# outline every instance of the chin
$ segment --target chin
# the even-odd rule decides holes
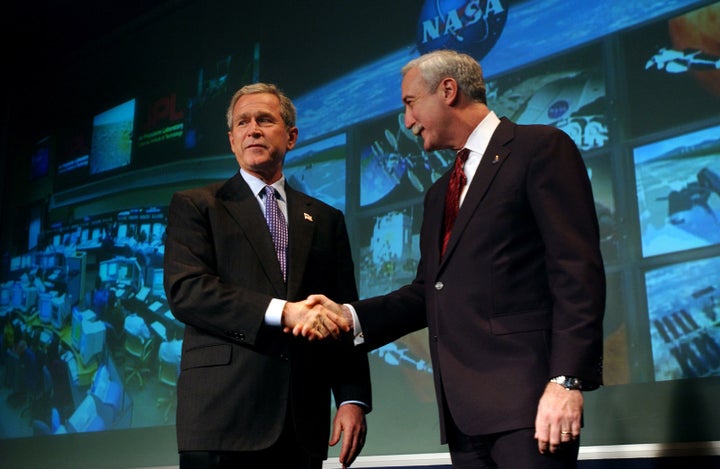
[[[430,151],[439,150],[440,148],[436,145],[435,145],[431,142],[427,140],[423,140],[423,148],[424,150],[429,152]]]

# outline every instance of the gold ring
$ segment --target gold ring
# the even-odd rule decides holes
[[[564,435],[570,434],[572,432],[566,431],[561,431],[561,434]]]

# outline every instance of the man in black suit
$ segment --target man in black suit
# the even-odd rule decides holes
[[[232,99],[227,114],[229,142],[241,170],[227,181],[176,193],[170,202],[164,260],[165,290],[174,316],[185,324],[180,373],[177,385],[177,437],[181,468],[278,467],[320,469],[329,447],[342,439],[339,461],[346,467],[352,463],[364,445],[366,430],[365,414],[372,408],[367,354],[348,343],[306,340],[284,333],[283,329],[317,321],[320,306],[313,308],[301,300],[316,291],[351,302],[357,298],[354,268],[343,213],[286,185],[282,170],[285,154],[297,143],[296,112],[293,103],[272,84],[252,84],[239,89]],[[278,236],[287,242],[278,252],[264,215],[267,196],[277,200],[286,232]],[[318,338],[341,333],[331,316],[325,326],[314,324]],[[338,407],[330,436],[331,392]],[[276,195],[266,196],[266,186],[272,186]]]
[[[443,49],[418,57],[403,67],[402,96],[405,107],[405,125],[423,139],[424,150],[451,149],[460,152],[457,177],[461,191],[455,200],[446,201],[453,170],[441,177],[426,193],[420,239],[421,258],[415,281],[393,292],[341,307],[320,295],[314,299],[354,320],[356,342],[368,349],[377,348],[413,331],[428,327],[442,442],[448,444],[454,468],[563,468],[576,467],[582,421],[583,393],[602,384],[602,324],[605,302],[605,273],[599,245],[599,231],[588,173],[576,146],[566,134],[551,126],[519,125],[498,116],[487,107],[481,66],[470,56]],[[295,336],[313,332],[313,326],[307,323],[293,328]],[[447,218],[454,208],[458,214],[453,226]],[[444,225],[451,224],[444,251]]]

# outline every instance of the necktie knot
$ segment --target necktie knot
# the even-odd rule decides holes
[[[464,149],[459,150],[456,155],[456,158],[459,159],[462,163],[464,165],[468,158],[470,153],[470,149],[466,148],[462,148]]]

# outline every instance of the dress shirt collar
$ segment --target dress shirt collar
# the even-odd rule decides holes
[[[469,137],[464,147],[470,149],[470,154],[463,168],[467,181],[472,181],[479,166],[481,159],[487,148],[490,140],[497,127],[501,123],[495,112],[491,111],[478,125],[473,131]],[[460,197],[461,206],[470,186],[468,182],[462,189]]]
[[[494,112],[495,111],[490,111],[488,115],[484,118],[472,132],[464,146],[465,148],[469,148],[471,151],[471,159],[474,153],[478,157],[482,156],[486,150],[490,140],[493,134],[500,122],[500,120]]]
[[[255,196],[257,197],[267,184],[260,179],[241,168],[240,173],[248,185]],[[280,179],[271,185],[279,194],[281,200],[286,202],[285,181],[284,174]]]

